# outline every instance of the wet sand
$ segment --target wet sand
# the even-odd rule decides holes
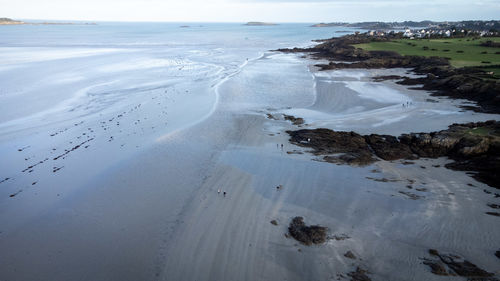
[[[499,119],[498,115],[479,114],[458,109],[457,102],[439,98],[439,103],[427,102],[428,93],[410,90],[389,81],[376,83],[368,81],[373,72],[357,70],[357,74],[340,71],[328,76],[309,71],[308,62],[293,55],[268,54],[251,63],[218,87],[218,103],[211,115],[199,123],[159,136],[155,144],[118,162],[105,170],[94,171],[89,181],[80,183],[85,186],[59,200],[47,199],[41,208],[28,208],[22,216],[23,209],[5,205],[1,208],[10,210],[11,218],[0,234],[2,276],[9,280],[336,280],[361,267],[368,270],[371,280],[443,280],[439,276],[433,275],[421,259],[428,256],[428,248],[458,253],[485,270],[499,274],[498,259],[494,254],[500,246],[498,218],[484,213],[491,209],[485,204],[500,202],[494,195],[497,190],[477,182],[465,173],[442,168],[447,159],[419,160],[410,165],[383,161],[364,167],[353,167],[320,162],[301,148],[289,144],[285,131],[300,128],[283,119],[282,113],[306,119],[302,128],[326,127],[337,130],[353,130],[360,133],[401,133],[442,129],[454,122]],[[319,224],[329,228],[329,235],[346,239],[330,239],[325,245],[305,246],[285,236],[289,221],[296,216],[303,216],[307,224]],[[25,192],[21,206],[41,204],[31,192]],[[400,103],[410,99],[414,105],[404,110]],[[358,259],[352,260],[343,255],[350,250]],[[287,154],[294,149],[304,154]],[[225,198],[217,189],[228,192]],[[79,158],[86,163],[96,160]],[[268,113],[278,120],[267,118]]]

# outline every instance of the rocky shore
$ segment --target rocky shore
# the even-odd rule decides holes
[[[493,187],[500,188],[500,122],[495,121],[451,125],[448,129],[437,132],[404,134],[398,137],[387,135],[372,134],[368,135],[361,135],[354,132],[344,132],[325,129],[306,129],[286,132],[290,135],[290,142],[296,145],[313,149],[315,155],[322,156],[324,161],[335,163],[357,165],[367,165],[379,160],[393,161],[402,159],[411,160],[422,158],[429,158],[448,157],[455,161],[446,165],[446,167],[455,170],[468,171],[472,172],[474,178]]]
[[[309,48],[277,49],[282,52],[302,52],[311,53],[314,58],[330,60],[329,64],[316,64],[321,70],[362,68],[366,69],[387,68],[410,68],[417,74],[426,76],[419,78],[397,77],[401,80],[397,83],[408,85],[421,85],[419,89],[433,91],[433,95],[446,96],[453,98],[465,99],[476,102],[478,106],[473,108],[475,111],[489,113],[500,113],[500,82],[496,79],[492,79],[491,74],[484,70],[475,68],[455,68],[450,65],[448,59],[440,57],[403,56],[391,51],[368,51],[356,48],[352,45],[373,42],[381,42],[399,38],[397,34],[389,34],[384,37],[371,37],[365,34],[355,34],[324,40],[318,40],[319,44],[313,47]]]

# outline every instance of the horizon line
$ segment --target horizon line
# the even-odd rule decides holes
[[[450,22],[473,21],[500,21],[500,19],[472,19],[450,20],[433,20],[429,19],[417,20],[399,20],[391,21],[377,20],[355,21],[287,21],[263,21],[259,20],[241,21],[205,21],[191,21],[157,20],[103,20],[81,19],[46,19],[24,18],[18,18],[2,17],[7,18],[14,20],[23,21],[47,21],[70,22],[83,22],[87,23],[91,22],[128,23],[228,23],[243,24],[251,22],[271,23],[276,24],[299,23],[313,24],[326,23],[324,24],[333,23],[345,23],[349,24],[358,23],[374,22],[389,23],[398,23],[406,21],[421,22],[425,21],[438,22]]]

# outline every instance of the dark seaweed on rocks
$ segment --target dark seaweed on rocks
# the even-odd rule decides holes
[[[328,155],[323,158],[325,161],[335,163],[342,163],[356,165],[365,165],[373,163],[376,160],[372,156],[370,149],[364,138],[360,135],[354,132],[338,132],[327,129],[321,129],[311,130],[303,129],[305,130],[291,131],[286,131],[291,137],[291,142],[301,146],[313,148],[316,155]]]
[[[406,145],[400,142],[396,137],[388,135],[380,135],[373,134],[364,137],[366,141],[370,146],[378,157],[390,161],[400,159],[416,159],[411,149]]]
[[[494,278],[494,274],[486,271],[478,267],[474,264],[460,256],[452,254],[443,254],[434,249],[428,251],[433,256],[438,259],[424,259],[424,264],[428,265],[433,273],[439,275],[457,275],[465,277],[468,277],[468,280],[498,281],[498,279]]]
[[[326,240],[327,228],[317,225],[307,226],[304,222],[302,217],[294,217],[290,223],[288,230],[290,235],[298,241],[306,245],[319,244],[324,243]]]
[[[448,129],[437,132],[404,134],[398,137],[374,134],[362,136],[354,132],[345,132],[322,129],[287,131],[290,136],[290,142],[296,145],[305,147],[312,148],[315,155],[324,155],[324,160],[330,162],[357,165],[366,165],[378,161],[376,157],[389,161],[401,159],[416,159],[420,157],[430,158],[449,157],[455,161],[444,166],[448,168],[457,170],[474,172],[473,177],[478,180],[496,188],[500,188],[500,121],[487,121],[483,122],[460,124],[453,124]]]
[[[359,267],[357,267],[356,271],[351,272],[347,274],[347,275],[351,277],[351,281],[371,281],[371,280],[366,274],[369,272]]]
[[[297,118],[293,116],[289,115],[285,115],[284,113],[284,119],[290,121],[295,125],[300,125],[304,124],[304,122],[303,118]]]

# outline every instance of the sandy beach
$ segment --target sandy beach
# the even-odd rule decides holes
[[[500,203],[499,191],[475,180],[465,173],[444,169],[447,159],[420,159],[407,166],[400,161],[379,161],[363,168],[322,162],[303,148],[289,144],[285,131],[303,128],[325,128],[369,133],[392,134],[441,130],[454,123],[500,119],[499,115],[477,113],[458,108],[464,101],[433,97],[423,91],[411,90],[392,81],[374,82],[371,77],[406,72],[406,69],[317,71],[312,61],[295,54],[266,53],[248,61],[239,69],[226,74],[219,84],[207,86],[203,79],[195,92],[192,85],[174,86],[179,96],[193,90],[192,98],[179,100],[179,107],[171,99],[158,105],[155,100],[131,103],[130,112],[110,112],[115,118],[100,128],[64,123],[51,124],[46,131],[62,134],[53,136],[29,135],[14,124],[3,123],[2,148],[12,154],[29,152],[30,148],[51,149],[59,138],[61,145],[47,157],[52,159],[65,152],[62,147],[93,145],[93,151],[81,153],[81,148],[67,154],[62,166],[54,165],[53,170],[63,167],[57,177],[43,177],[43,182],[32,184],[32,177],[17,176],[16,184],[0,183],[0,252],[1,280],[350,280],[347,274],[362,266],[372,280],[463,280],[434,275],[423,262],[430,248],[458,254],[487,271],[500,275],[499,259],[493,254],[500,248],[499,218],[484,213],[490,210],[486,203]],[[324,245],[306,246],[285,236],[290,219],[301,215],[308,224],[317,224],[328,227],[329,241]],[[161,115],[163,106],[176,109],[168,114],[187,117],[167,121],[176,124],[163,129],[152,115]],[[3,171],[15,173],[26,164],[22,159],[2,164]],[[107,145],[125,140],[124,145],[139,147],[135,153],[120,153],[120,145]],[[299,127],[284,119],[283,114],[304,118],[305,124]],[[140,91],[160,91],[150,96],[161,99],[164,86],[152,85]],[[108,129],[94,140],[81,132]],[[78,136],[71,145],[64,136],[66,127]],[[145,138],[128,136],[145,129],[156,131]],[[148,123],[137,128],[115,124],[132,124],[138,121]],[[350,250],[357,259],[349,259],[343,255]],[[206,74],[218,71],[207,64]],[[18,139],[26,140],[26,145],[19,146]],[[211,94],[201,94],[207,87]]]

